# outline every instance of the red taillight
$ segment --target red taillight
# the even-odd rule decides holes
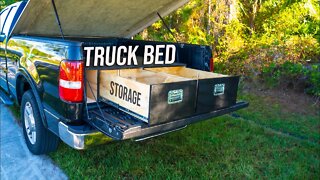
[[[214,70],[214,59],[212,57],[210,60],[210,72],[213,72]]]
[[[74,103],[83,101],[83,62],[81,61],[62,61],[60,65],[59,88],[59,95],[62,100],[70,102],[74,102]]]

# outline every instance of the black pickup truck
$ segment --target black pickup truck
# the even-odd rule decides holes
[[[130,38],[161,18],[185,4],[188,0],[159,0],[155,1],[143,0],[125,0],[120,2],[116,0],[92,0],[88,1],[68,0],[31,0],[12,4],[1,11],[0,42],[0,86],[1,100],[6,104],[13,104],[13,102],[21,106],[21,118],[26,143],[31,152],[35,154],[41,154],[55,151],[58,145],[59,139],[75,149],[85,149],[93,145],[99,144],[114,140],[123,140],[127,139],[142,140],[157,136],[183,128],[190,124],[232,112],[248,106],[247,102],[236,102],[236,93],[238,85],[239,77],[217,76],[214,92],[195,96],[204,101],[211,101],[214,107],[211,111],[202,111],[207,106],[198,107],[193,115],[175,116],[175,114],[165,115],[176,108],[169,108],[182,102],[188,92],[181,89],[167,92],[168,103],[165,108],[154,106],[161,109],[152,116],[159,119],[167,117],[180,117],[175,119],[150,123],[142,120],[128,109],[124,110],[107,102],[102,96],[99,74],[106,70],[129,69],[134,67],[128,66],[98,66],[92,66],[89,62],[85,63],[90,57],[85,47],[113,47],[146,46],[151,47],[171,45],[176,50],[175,65],[205,71],[212,71],[212,53],[210,47],[180,43],[173,43],[133,40]],[[157,68],[168,67],[159,63],[146,66],[140,65],[139,68]],[[177,112],[183,114],[189,112],[190,107],[185,106]],[[201,83],[198,79],[193,84],[198,88]],[[139,51],[135,52],[139,58],[144,53]],[[90,79],[97,83],[90,85]],[[139,94],[133,94],[140,100]],[[140,102],[132,101],[140,106]],[[159,114],[162,109],[165,113]]]

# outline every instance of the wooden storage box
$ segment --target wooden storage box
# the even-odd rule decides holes
[[[224,108],[229,107],[236,104],[238,84],[239,82],[239,76],[231,76],[214,73],[197,70],[188,68],[181,66],[177,67],[172,67],[150,68],[145,69],[154,72],[160,72],[178,76],[196,80],[198,81],[197,90],[197,98],[196,113],[199,114],[208,112]]]
[[[122,70],[104,70],[100,71],[99,94],[100,101],[101,100],[108,103],[152,125],[159,124],[179,119],[193,115],[196,97],[196,91],[197,81],[189,78],[181,77],[164,73],[148,71],[140,69],[124,69]]]

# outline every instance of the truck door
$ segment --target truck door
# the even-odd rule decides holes
[[[16,3],[10,6],[9,6],[1,12],[1,26],[0,30],[2,35],[5,35],[6,38],[1,42],[0,53],[0,60],[1,72],[0,76],[1,88],[5,90],[7,92],[15,92],[15,77],[17,70],[19,57],[13,47],[8,47],[8,41],[10,38],[10,33],[12,30],[17,20],[19,15],[21,12],[23,8],[21,1],[20,3]]]
[[[3,38],[3,42],[1,39],[0,44],[0,87],[7,92],[8,91],[7,87],[6,78],[6,70],[5,53],[5,41]],[[12,7],[8,7],[0,12],[0,32],[3,36],[4,33],[3,32],[5,22],[7,18],[7,16],[11,8]]]

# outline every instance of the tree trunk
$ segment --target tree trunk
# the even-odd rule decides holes
[[[260,0],[255,0],[254,4],[252,6],[252,11],[249,17],[249,23],[251,31],[250,34],[251,36],[252,34],[255,30],[255,19],[258,12],[260,8],[261,2],[260,4]]]
[[[208,12],[207,19],[208,17],[207,28],[207,34],[210,35],[211,33],[211,18],[212,4],[212,0],[208,0]]]

